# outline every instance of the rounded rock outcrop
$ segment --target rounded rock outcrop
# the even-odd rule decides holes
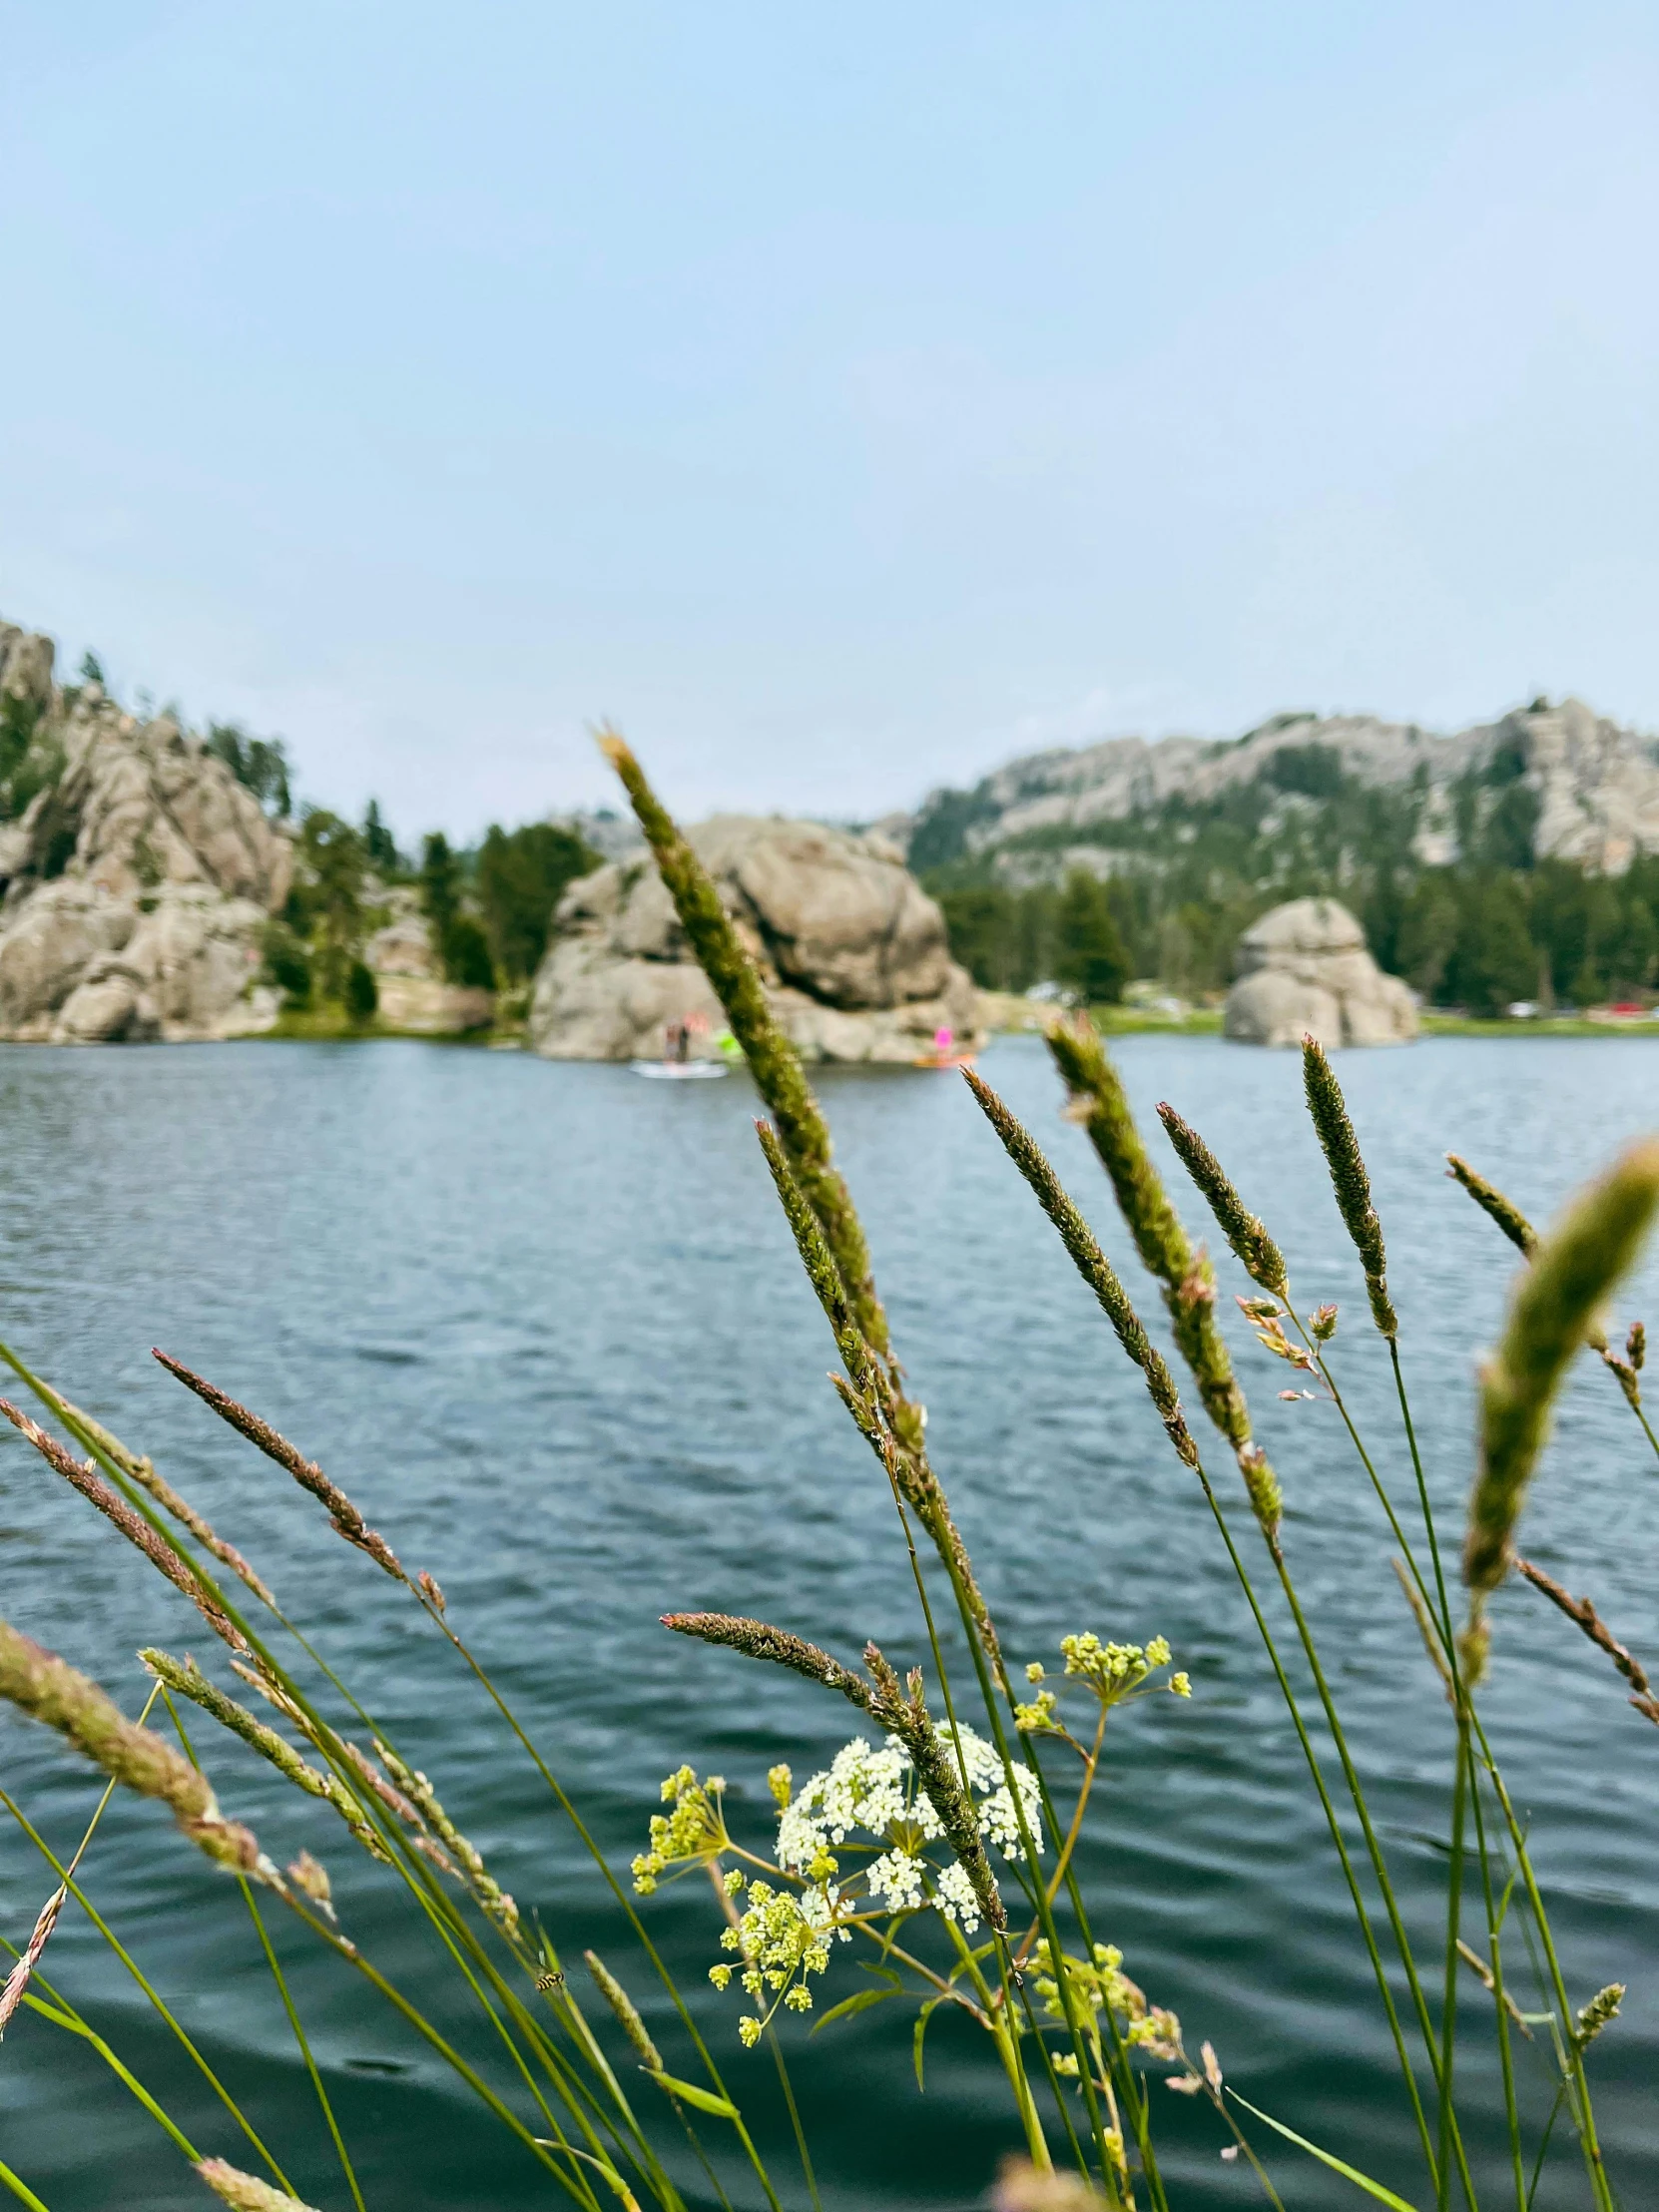
[[[1237,978],[1227,997],[1223,1031],[1232,1040],[1274,1046],[1295,1046],[1308,1034],[1327,1047],[1408,1042],[1418,1031],[1416,1004],[1406,984],[1377,967],[1358,919],[1336,899],[1308,897],[1288,902],[1263,915],[1240,939]]]
[[[807,1060],[903,1063],[926,1051],[941,1028],[962,1044],[977,1041],[977,994],[970,978],[950,957],[942,915],[885,838],[781,819],[719,817],[687,832],[761,974],[778,1019]],[[553,940],[536,978],[528,1020],[529,1042],[543,1057],[624,1061],[661,1053],[670,1023],[693,1021],[693,1054],[713,1057],[726,1016],[686,943],[671,899],[648,856],[604,866],[569,885],[555,913]]]

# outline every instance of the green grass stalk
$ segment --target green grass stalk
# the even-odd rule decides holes
[[[14,2197],[33,2212],[49,2212],[49,2209],[34,2191],[28,2187],[9,2165],[0,2158],[0,2183],[4,2184]]]
[[[677,2007],[720,2094],[731,2102],[705,2043],[684,2004],[684,2000],[628,1899],[574,1807],[488,1677],[447,1622],[428,1577],[409,1578],[396,1569],[396,1578],[404,1582],[436,1625],[474,1673],[557,1798],[625,1912],[654,1966]],[[340,1744],[242,1614],[204,1569],[192,1562],[191,1572],[212,1607],[224,1613],[245,1644],[293,1702],[297,1711],[315,1733],[312,1740],[321,1748],[348,1791],[357,1777]],[[223,1401],[242,1417],[231,1422],[293,1472],[292,1461],[301,1461],[306,1477],[302,1485],[321,1497],[343,1534],[358,1527],[362,1517],[327,1478],[273,1429],[230,1399]],[[424,1910],[448,1914],[453,1932],[470,1944],[472,1937],[430,1878],[430,1871],[409,1849],[406,1839],[394,1824],[381,1823],[382,1841],[387,1844],[423,1905]],[[120,1465],[101,1450],[98,1436],[88,1434],[81,1437],[137,1512],[165,1536],[165,1531],[145,1495],[132,1495]],[[25,1382],[74,1434],[78,1432],[67,1401],[43,1382],[8,1349],[0,1345],[0,1352]],[[775,2212],[781,2212],[755,2145],[741,2117],[733,2124]],[[471,1944],[479,1960],[534,2036],[539,2037],[539,2029],[475,1943]],[[382,1733],[329,1669],[322,1670],[374,1733]],[[206,1383],[196,1391],[218,1411],[225,1395]],[[383,1539],[358,1544],[392,1573],[380,1551]],[[280,1614],[276,1617],[320,1666],[320,1659]],[[439,1929],[444,1940],[452,1947],[453,1936],[448,1930]],[[656,2158],[641,2138],[648,2162]],[[669,2184],[668,2202],[677,2201]]]
[[[474,1975],[460,1958],[456,1949],[456,1939],[470,1947],[479,1966],[492,1980],[520,2025],[539,2046],[544,2063],[555,2056],[541,2035],[539,2028],[512,1990],[502,1980],[498,1972],[430,1877],[430,1871],[418,1857],[411,1853],[407,1842],[394,1823],[381,1822],[382,1839],[398,1862],[407,1881],[412,1875],[411,1890],[429,1916],[435,1915],[434,1926],[465,1974],[475,1994],[521,2069],[524,2063],[520,2052],[492,2007],[486,2001]],[[204,1569],[192,1562],[188,1571],[208,1601],[205,1609],[211,1617],[216,1610],[225,1614],[240,1641],[234,1648],[250,1648],[261,1663],[280,1685],[292,1703],[293,1709],[314,1731],[312,1739],[329,1759],[340,1779],[349,1788],[355,1773],[338,1740],[308,1705],[297,1685],[284,1672],[235,1606]],[[304,1487],[315,1489],[318,1482],[326,1486],[328,1494],[324,1499],[337,1523],[342,1519],[351,1524],[361,1521],[351,1506],[319,1470],[305,1462],[306,1469],[316,1479],[305,1482]],[[14,1355],[9,1355],[10,1363],[74,1433],[74,1424],[66,1410],[66,1401],[35,1378]],[[278,1446],[271,1454],[286,1465],[290,1457],[298,1458],[289,1445],[243,1408],[237,1407],[245,1419],[232,1425],[255,1424]],[[444,1628],[440,1608],[435,1605],[425,1589],[399,1572],[397,1578],[406,1582],[432,1618]],[[129,1496],[129,1502],[144,1519],[158,1527],[157,1517],[144,1496]],[[123,1489],[127,1488],[121,1468],[106,1461],[112,1480]],[[210,1402],[223,1395],[207,1384],[197,1391]],[[383,1567],[386,1561],[378,1555],[377,1540],[375,1544],[361,1543],[358,1548],[368,1549]],[[758,2156],[740,2121],[738,2130],[747,2143],[753,2159],[759,2164]],[[96,1438],[84,1439],[98,1457],[100,1449]],[[665,2202],[678,2203],[671,2184]],[[569,2084],[561,2079],[559,2085],[568,2102]],[[645,2146],[648,2163],[654,2161],[656,2155]],[[559,2133],[557,2123],[549,2111],[549,2124]],[[603,1861],[589,1840],[589,1847],[603,1867]],[[177,1572],[169,1572],[169,1579],[178,1580]],[[452,1643],[460,1641],[446,1629]],[[673,1983],[659,1963],[672,1990]],[[261,1447],[268,1448],[261,1436]],[[177,1558],[177,1548],[170,1545]],[[538,2095],[532,2082],[532,2093]]]
[[[69,1878],[66,1869],[14,1799],[0,1787],[0,1803],[57,1876],[181,2045],[211,2089],[271,2171],[280,2177],[280,2168],[248,2118],[166,2002],[92,1903],[77,1880]],[[26,1993],[24,2004],[33,2002]]]
[[[1439,2150],[1436,2212],[1446,2212],[1450,2199],[1449,2145],[1452,2122],[1460,1927],[1469,1736],[1466,1714],[1459,1709],[1452,1810],[1447,1903],[1440,2060],[1436,2078]],[[1470,2212],[1474,2212],[1473,2192],[1469,2193]]]
[[[624,786],[690,944],[724,1009],[753,1076],[773,1116],[782,1153],[822,1232],[859,1335],[886,1368],[895,1430],[937,1494],[937,1509],[922,1519],[940,1554],[954,1554],[953,1575],[968,1586],[974,1629],[1000,1669],[994,1627],[937,1482],[925,1465],[925,1410],[904,1394],[902,1372],[893,1354],[887,1318],[874,1284],[864,1230],[844,1181],[833,1165],[830,1130],[795,1049],[773,1014],[761,977],[742,945],[717,889],[695,852],[655,794],[630,749],[616,732],[601,732],[599,746]]]
[[[1180,1265],[1191,1266],[1192,1249],[1139,1138],[1121,1088],[1096,1035],[1067,1030],[1050,1033],[1067,1041],[1054,1053],[1076,1097],[1089,1102],[1089,1128],[1103,1131],[1097,1148],[1107,1160],[1115,1190],[1147,1265],[1166,1282]],[[1406,1978],[1431,2067],[1437,2071],[1435,2035],[1382,1849],[1312,1635],[1279,1541],[1276,1515],[1265,1517],[1255,1494],[1252,1502],[1308,1662],[1358,1818]],[[1342,1832],[1283,1666],[1241,1559],[1205,1477],[1205,1487],[1297,1727],[1353,1897],[1396,2046],[1430,2170],[1438,2170],[1392,1997]],[[1034,1142],[1003,1109],[998,1132],[1060,1232],[1069,1253],[1110,1317],[1113,1306],[1102,1293],[1101,1270],[1111,1272]],[[1231,1441],[1239,1415],[1213,1405],[1201,1380],[1201,1394],[1217,1425]],[[1119,1337],[1143,1371],[1133,1335]],[[1231,1390],[1242,1410],[1244,1400],[1228,1367]]]
[[[357,2212],[366,2212],[356,2175],[323,2082],[252,1888],[246,1877],[238,1875],[239,1888],[257,1934],[267,1965],[276,1986]],[[158,1681],[145,1709],[147,1715],[158,1693],[164,1697],[183,1750],[193,1765],[200,1767],[192,1742],[165,1683]]]
[[[1478,1778],[1470,1750],[1463,1746],[1467,1762],[1469,1802],[1474,1825],[1487,1935],[1487,1954],[1494,2008],[1494,2022],[1498,2043],[1506,2125],[1510,2144],[1517,2212],[1526,2212],[1527,2193],[1521,2127],[1517,2103],[1509,2006],[1512,2001],[1507,1992],[1502,1955],[1502,1919],[1493,1891],[1490,1855],[1481,1805]]]
[[[921,1519],[940,1493],[924,1456],[907,1448],[884,1378],[860,1338],[826,1242],[776,1138],[763,1126],[758,1133],[806,1272],[830,1323],[847,1373],[849,1410],[882,1464],[900,1511],[908,1499]],[[947,1569],[979,1678],[979,1687],[1002,1760],[1028,1867],[1037,1866],[1000,1716],[1000,1705],[985,1663],[986,1652],[996,1658],[998,1686],[1008,1695],[1007,1677],[993,1636],[987,1643],[980,1617],[981,1602],[965,1555],[951,1523],[947,1542],[933,1528],[935,1546]],[[1060,1975],[1060,1990],[1103,2175],[1110,2175],[1106,2123],[1094,2091],[1089,2055],[1065,1975]],[[911,1547],[916,1585],[947,1715],[964,1796],[967,1778],[946,1671],[924,1583]],[[1058,1956],[1058,1934],[1051,1936]]]

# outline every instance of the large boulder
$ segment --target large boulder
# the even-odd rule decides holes
[[[943,918],[886,839],[781,819],[719,817],[689,832],[768,988],[774,1011],[805,1057],[813,1060],[903,1063],[926,1051],[942,1027],[965,1044],[978,1039],[977,995],[969,976],[950,959]],[[726,1017],[692,956],[671,899],[648,857],[605,866],[569,885],[556,910],[552,942],[535,980],[528,1025],[532,1048],[549,1058],[618,1060],[659,1055],[670,1022],[694,1021],[694,1052],[712,1056]]]
[[[0,1036],[26,1042],[212,1038],[269,1027],[276,1016],[276,994],[257,984],[264,925],[282,904],[292,878],[293,841],[222,763],[167,715],[143,724],[108,700],[97,682],[67,693],[53,690],[51,642],[0,624],[0,694],[26,700],[39,714],[32,745],[43,770],[35,796],[15,822],[0,826]]]
[[[1238,975],[1225,1003],[1224,1030],[1230,1039],[1273,1046],[1298,1044],[1309,1034],[1324,1046],[1390,1044],[1410,1040],[1417,1032],[1416,1004],[1406,984],[1379,969],[1356,917],[1337,900],[1309,897],[1283,904],[1260,918],[1240,939]]]

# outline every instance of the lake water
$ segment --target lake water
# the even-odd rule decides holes
[[[425,1768],[521,1907],[538,1909],[568,1959],[592,1942],[630,1978],[674,2065],[690,2066],[596,1876],[492,1713],[404,1597],[326,1529],[318,1509],[148,1360],[159,1343],[262,1410],[332,1472],[409,1563],[426,1565],[619,1866],[640,1846],[660,1778],[687,1759],[730,1780],[734,1819],[765,1849],[768,1765],[811,1771],[852,1733],[847,1708],[803,1681],[670,1637],[656,1617],[674,1606],[762,1613],[849,1655],[870,1635],[905,1664],[921,1655],[911,1584],[882,1484],[824,1380],[833,1349],[799,1271],[753,1138],[750,1084],[648,1085],[617,1069],[393,1042],[0,1052],[0,1335],[168,1472],[266,1570],[287,1607]],[[1053,1658],[1062,1633],[1169,1637],[1196,1690],[1124,1714],[1083,1864],[1097,1926],[1252,2099],[1421,2199],[1420,2174],[1370,1979],[1294,1739],[1212,1524],[1091,1302],[958,1081],[908,1073],[829,1075],[821,1084],[936,1458],[1013,1658]],[[1626,1136],[1659,1122],[1659,1042],[1498,1039],[1340,1057],[1372,1167],[1432,1484],[1454,1530],[1468,1479],[1472,1361],[1500,1315],[1513,1254],[1440,1171],[1443,1150],[1464,1151],[1538,1218]],[[1659,2203],[1659,1740],[1577,1632],[1525,1589],[1499,1596],[1489,1721],[1549,1885],[1575,2002],[1616,1977],[1631,1996],[1593,2055],[1603,2137],[1625,2204]],[[1385,1529],[1328,1405],[1278,1401],[1289,1374],[1233,1329],[1242,1376],[1288,1494],[1287,1544],[1378,1805],[1406,1909],[1429,1955],[1449,1760],[1447,1719],[1386,1563]],[[348,2202],[238,1898],[148,1806],[115,1805],[84,1878],[315,2205]],[[1015,2138],[999,2076],[972,2027],[935,2019],[921,2096],[899,2005],[787,2040],[830,2207],[968,2206]],[[1300,1105],[1298,1060],[1196,1039],[1134,1038],[1118,1049],[1138,1109],[1167,1095],[1204,1129],[1287,1250],[1302,1304],[1341,1301],[1338,1368],[1399,1493],[1406,1473],[1382,1350]],[[543,2178],[359,1983],[273,1908],[276,1937],[374,2208],[511,2207],[551,2201]],[[195,1615],[8,1430],[0,1439],[0,1611],[139,1704],[141,1641],[210,1654]],[[1605,1373],[1579,1373],[1527,1516],[1525,1546],[1658,1660],[1659,1469]],[[26,2013],[0,2054],[0,2150],[55,2212],[204,2202],[177,2152],[85,2048]],[[396,1979],[436,1987],[427,1942],[329,1817],[228,1741],[208,1746],[221,1795],[280,1859],[307,1844],[328,1861],[347,1931]],[[72,1907],[46,1964],[206,2151],[238,2157],[238,2136]],[[645,1905],[783,2175],[791,2171],[768,2060],[737,2049],[737,2001],[707,1987],[719,1926],[701,1880]],[[1146,1312],[1156,1305],[1036,1039],[998,1042],[981,1065],[1046,1141]],[[53,1738],[2,1717],[0,1773],[62,1851],[73,1847],[94,1792]],[[1206,2108],[1169,2096],[1158,2113],[1181,2207],[1254,2202]],[[10,1830],[0,1841],[0,1927],[20,1941],[47,1890],[40,1864]],[[1470,2042],[1471,2145],[1494,2204],[1504,2189],[1496,2075]],[[1343,2187],[1289,2149],[1272,2163],[1289,2206],[1348,2201]],[[1572,2155],[1551,2168],[1539,2204],[1587,2201]],[[1522,2049],[1521,2097],[1539,2111],[1543,2062]],[[1651,1266],[1625,1308],[1659,1317]],[[821,2003],[859,1985],[843,1952]]]

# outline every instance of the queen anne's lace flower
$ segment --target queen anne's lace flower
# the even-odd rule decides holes
[[[780,1813],[777,1860],[785,1870],[824,1884],[841,1870],[833,1852],[861,1832],[893,1847],[866,1870],[868,1893],[895,1910],[915,1910],[927,1901],[920,1888],[929,1874],[942,1873],[919,1856],[918,1845],[939,1840],[944,1831],[930,1800],[916,1786],[910,1758],[898,1738],[889,1736],[879,1750],[860,1737],[843,1746],[829,1768],[811,1777]],[[1012,1861],[1022,1856],[1018,1819],[997,1748],[968,1728],[937,1723],[940,1740],[955,1766],[958,1756],[976,1806],[979,1830]],[[1028,1829],[1039,1853],[1041,1849],[1040,1785],[1030,1769],[1018,1764],[1014,1769]]]
[[[895,1850],[882,1855],[870,1865],[865,1876],[869,1897],[880,1900],[891,1912],[909,1911],[923,1904],[923,1882],[929,1866],[922,1858]]]
[[[958,1923],[965,1934],[972,1934],[979,1926],[979,1904],[971,1883],[960,1865],[953,1862],[937,1874],[935,1886],[937,1908],[944,1919]]]
[[[1023,1857],[1018,1818],[1010,1792],[1005,1783],[984,1800],[979,1809],[979,1831],[998,1846],[1007,1860],[1014,1861]],[[1024,1810],[1027,1828],[1040,1854],[1041,1801],[1040,1787],[1034,1774],[1022,1765],[1014,1769]]]
[[[761,1880],[748,1882],[745,1908],[722,1937],[722,1947],[740,1957],[711,1966],[710,1980],[723,1991],[736,1979],[755,2009],[738,2021],[746,2048],[756,2044],[781,2003],[799,2011],[813,2007],[809,1977],[827,1971],[831,1940],[849,1940],[848,1922],[876,1913],[907,1914],[931,1908],[970,1935],[980,1927],[981,1906],[972,1884],[955,1858],[925,1852],[945,1831],[900,1739],[891,1735],[878,1747],[858,1737],[841,1747],[830,1765],[796,1790],[788,1767],[772,1768],[767,1782],[779,1810],[776,1855],[780,1869],[803,1885],[799,1894]],[[1027,1766],[1014,1766],[1017,1808],[999,1750],[968,1728],[941,1722],[936,1730],[951,1767],[964,1774],[980,1834],[1012,1861],[1022,1856],[1020,1813],[1037,1854],[1042,1851],[1040,1784]],[[691,1768],[683,1768],[663,1785],[673,1810],[651,1823],[651,1849],[633,1862],[637,1889],[647,1893],[671,1866],[717,1859],[728,1847],[717,1777],[699,1784]],[[743,1897],[746,1879],[734,1868],[721,1877],[728,1898]],[[837,1851],[855,1852],[860,1863],[849,1879],[841,1880]]]
[[[860,1828],[880,1837],[906,1813],[904,1778],[910,1762],[893,1738],[877,1751],[860,1736],[838,1751],[830,1769],[812,1776],[780,1814],[778,1862],[792,1871],[811,1872],[814,1862],[827,1854],[830,1846],[842,1844],[850,1831]]]

